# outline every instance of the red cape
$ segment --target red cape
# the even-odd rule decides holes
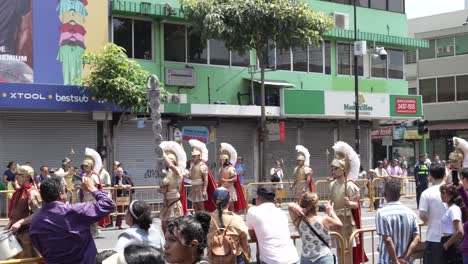
[[[368,262],[368,259],[365,252],[364,253],[363,244],[363,236],[362,232],[359,236],[359,244],[354,247],[353,248],[353,264],[359,264],[364,262]],[[351,210],[354,221],[355,221],[356,229],[360,229],[362,228],[361,217],[361,212],[360,201],[358,201],[358,207],[355,209]],[[364,259],[361,258],[363,257]]]
[[[180,192],[180,199],[184,215],[184,216],[187,215],[188,211],[187,204],[187,198],[185,186],[184,180],[182,179],[181,187]]]
[[[240,178],[238,174],[237,176],[237,180],[235,182],[235,188],[237,196],[237,200],[238,201],[234,202],[234,211],[237,212],[241,211],[247,208],[247,204],[245,198],[242,186],[240,182]]]
[[[214,192],[218,186],[211,171],[207,165],[208,171],[208,180],[207,191],[208,201],[207,199],[204,203],[204,207],[206,211],[211,212],[215,211],[216,209],[216,207],[212,199],[213,197]]]
[[[314,192],[315,194],[316,190],[313,176],[313,173],[312,173],[309,180],[308,184],[310,192]]]

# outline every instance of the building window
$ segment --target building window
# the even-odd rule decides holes
[[[293,56],[293,71],[298,71],[307,72],[308,70],[308,63],[307,65],[308,59],[308,49],[299,48],[295,48],[292,50]]]
[[[325,41],[325,74],[331,74],[331,42],[327,41]]]
[[[291,69],[291,50],[290,48],[282,49],[277,48],[276,51],[276,69],[279,70],[286,70],[290,71]]]
[[[448,37],[446,38],[437,39],[436,41],[436,45],[437,57],[441,57],[454,56],[454,38],[452,37]]]
[[[389,49],[388,52],[388,78],[397,79],[403,79],[404,76],[403,71],[403,56],[404,54],[402,50],[397,50]]]
[[[131,58],[138,59],[152,60],[152,22],[148,21],[138,20],[122,18],[116,18],[114,17],[112,21],[113,23],[113,42],[121,47],[125,48],[127,56]]]
[[[323,45],[318,46],[318,47],[311,45],[308,47],[309,51],[309,72],[323,73],[324,72],[323,65],[324,67],[323,58]]]
[[[356,0],[356,5],[362,7],[369,7],[369,0]],[[353,4],[353,2],[350,3]]]
[[[220,40],[209,40],[210,60],[210,64],[217,65],[225,65],[229,66],[230,64],[230,52],[225,46],[224,42]]]
[[[457,101],[459,101],[468,100],[468,75],[461,75],[463,76],[457,76],[456,79]]]
[[[381,56],[371,56],[371,75],[372,77],[383,78],[387,78],[387,60],[383,60],[379,57]]]
[[[417,88],[415,87],[411,87],[409,88],[408,89],[408,94],[411,95],[417,95]]]
[[[375,9],[384,10],[394,12],[398,12],[403,13],[405,12],[404,7],[405,9],[405,0],[356,0],[356,6],[365,7],[369,7]],[[354,0],[321,0],[323,1],[332,2],[342,4],[352,5],[354,4]]]
[[[338,74],[346,75],[350,75],[351,73],[351,65],[350,48],[350,44],[337,43],[337,52]]]
[[[385,10],[387,10],[387,0],[370,0],[370,7],[374,9]]]
[[[419,81],[419,92],[423,99],[423,103],[432,103],[436,102],[436,80],[435,78],[433,79],[424,79]]]
[[[455,40],[456,52],[457,55],[468,54],[468,35],[457,35],[459,36],[455,36]]]
[[[243,55],[241,55],[237,52],[236,51],[232,51],[231,54],[231,65],[234,66],[246,67],[250,65],[250,56],[249,52],[247,52]]]
[[[388,11],[403,13],[404,13],[404,4],[403,0],[388,0]]]
[[[437,78],[437,94],[438,92],[437,101],[440,102],[446,102],[455,101],[455,78],[453,77],[446,77],[442,78]]]
[[[190,28],[187,28],[187,49],[188,59],[187,61],[191,63],[197,63],[204,64],[208,63],[208,57],[207,52],[206,43],[203,43],[201,39],[201,35],[197,32],[193,32]]]
[[[417,62],[416,50],[413,50],[409,51],[405,51],[405,64],[413,64]]]
[[[427,59],[435,58],[435,40],[429,40],[429,48],[427,48],[419,49],[419,58],[420,60]]]
[[[186,52],[186,29],[185,25],[172,24],[164,23],[164,57],[166,61],[181,62],[186,62],[185,56]]]

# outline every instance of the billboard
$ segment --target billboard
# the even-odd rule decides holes
[[[0,0],[0,64],[0,82],[13,83],[32,83],[66,85],[79,85],[81,78],[85,72],[81,55],[88,51],[96,51],[108,41],[108,1],[67,0],[55,1],[8,0]]]

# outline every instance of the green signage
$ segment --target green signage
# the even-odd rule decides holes
[[[422,109],[422,101],[420,95],[390,95],[390,117],[412,117],[419,118],[423,116]]]
[[[284,90],[284,113],[287,115],[322,115],[325,113],[324,100],[324,91],[304,90]]]

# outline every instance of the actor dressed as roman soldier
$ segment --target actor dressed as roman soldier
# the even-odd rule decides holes
[[[349,248],[347,244],[351,235],[354,230],[361,228],[360,203],[360,192],[358,187],[354,182],[358,177],[360,165],[360,159],[356,152],[346,142],[338,141],[333,147],[336,157],[331,163],[334,180],[330,183],[330,199],[332,204],[334,204],[334,209],[337,215],[343,223],[343,227],[336,231],[344,238],[345,244],[345,248]],[[356,263],[367,262],[366,254],[362,254],[362,235],[353,241],[353,258],[352,260],[347,252],[345,256],[345,263]],[[340,250],[338,243],[337,248]]]
[[[95,150],[90,148],[85,148],[85,157],[81,165],[83,169],[84,174],[82,178],[82,182],[92,181],[97,189],[102,190],[102,185],[98,173],[102,167],[102,160],[100,155]],[[82,202],[94,202],[95,199],[93,194],[87,191],[81,190],[82,196]],[[95,238],[99,237],[100,232],[97,221],[91,225],[91,233],[94,239]],[[110,222],[110,219],[105,220],[109,222]]]
[[[9,205],[9,221],[4,230],[9,230],[15,233],[18,241],[24,250],[14,258],[19,259],[38,257],[39,255],[33,247],[29,234],[29,227],[33,214],[39,210],[42,204],[41,196],[34,183],[34,171],[32,167],[25,165],[18,167],[16,173],[16,180],[19,188],[15,190]]]
[[[229,207],[229,210],[237,212],[246,208],[247,206],[245,199],[243,190],[240,181],[238,173],[234,166],[237,160],[237,152],[231,144],[225,143],[221,143],[220,153],[220,157],[221,167],[219,171],[220,181],[220,186],[221,186],[229,190],[230,194],[231,203]]]
[[[192,152],[191,154],[192,160],[190,169],[188,177],[191,181],[192,186],[188,198],[192,203],[195,211],[214,211],[215,207],[211,199],[209,199],[212,195],[217,186],[210,170],[206,163],[208,159],[208,150],[205,144],[198,140],[192,139],[188,141],[192,148]]]
[[[182,146],[178,143],[174,141],[163,141],[160,145],[163,151],[163,157],[167,170],[164,178],[160,187],[164,197],[163,204],[163,208],[161,211],[161,220],[164,233],[166,232],[168,223],[171,220],[177,217],[184,215],[184,210],[181,201],[181,188],[183,180],[183,171],[186,165],[186,154]]]
[[[301,197],[303,193],[310,191],[311,192],[315,192],[315,185],[313,181],[313,171],[310,165],[310,156],[309,152],[305,147],[301,145],[297,145],[296,148],[297,153],[296,164],[297,165],[294,170],[294,177],[295,177],[293,185],[291,186],[293,195],[297,200]]]
[[[459,172],[463,168],[464,168],[468,167],[468,142],[461,138],[455,137],[453,137],[453,145],[455,149],[454,151],[450,153],[449,158],[449,169],[451,170],[455,170]]]

